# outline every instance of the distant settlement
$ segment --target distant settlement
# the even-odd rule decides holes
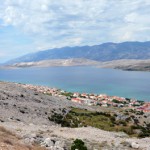
[[[137,100],[138,99],[127,98],[115,96],[109,96],[105,94],[93,94],[83,93],[73,92],[75,93],[70,92],[66,92],[66,91],[55,88],[52,88],[44,86],[39,86],[27,84],[21,84],[15,83],[18,84],[20,86],[25,87],[23,88],[31,89],[37,92],[43,93],[52,96],[60,97],[63,99],[67,99],[72,101],[73,102],[78,103],[82,105],[96,106],[97,105],[103,107],[115,107],[131,109],[136,109],[137,111],[150,112],[150,102],[146,102]]]

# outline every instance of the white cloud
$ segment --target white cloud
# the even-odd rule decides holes
[[[12,26],[23,34],[27,36],[32,39],[31,47],[35,49],[44,48],[67,46],[82,45],[90,45],[97,44],[110,41],[115,42],[119,42],[129,40],[138,40],[142,41],[146,40],[150,40],[150,22],[149,18],[150,10],[150,0],[85,0],[61,0],[57,1],[51,0],[0,0],[0,20],[3,20],[0,23],[1,29],[3,25],[3,27]]]
[[[2,52],[0,52],[0,57],[7,55]]]

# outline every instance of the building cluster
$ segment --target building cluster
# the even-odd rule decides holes
[[[138,110],[145,112],[150,112],[150,102],[146,102],[148,103],[144,103],[143,106],[138,107]]]
[[[73,93],[73,97],[72,97],[71,101],[76,102],[81,104],[94,105],[99,105],[105,107],[113,106],[114,107],[124,107],[135,108],[136,105],[137,107],[142,105],[142,103],[141,102],[136,100],[137,99],[128,99],[123,97],[113,96],[109,96],[105,94],[98,94],[100,95],[94,94],[87,94],[85,93],[81,94],[77,93]]]
[[[109,96],[105,94],[96,94],[78,93],[79,92],[72,93],[61,90],[56,88],[52,88],[44,86],[38,86],[27,84],[19,84],[25,88],[31,89],[35,91],[50,95],[67,99],[72,100],[70,101],[75,102],[81,104],[90,105],[88,106],[98,105],[104,107],[111,107],[109,106],[118,107],[126,107],[128,108],[140,110],[146,112],[150,112],[150,103],[142,102],[144,101],[139,101],[135,99],[131,99],[122,97],[114,96]]]

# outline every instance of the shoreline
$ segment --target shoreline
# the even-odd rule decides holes
[[[46,87],[51,89],[55,88],[55,89],[64,91],[68,93],[80,93],[80,94],[84,93],[88,94],[92,94],[96,95],[103,94],[113,97],[114,95],[113,94],[109,94],[105,92],[102,93],[98,92],[85,92],[87,91],[82,92],[79,90],[80,91],[76,90],[67,90],[63,88],[59,88],[55,86],[44,85],[39,83],[40,84],[33,83],[29,84],[31,83],[20,82],[12,81],[3,80],[0,80],[0,82],[13,83],[27,85],[31,85],[41,87],[39,86],[44,87]],[[121,97],[129,99],[134,99],[138,101],[142,101],[146,103],[149,103],[150,101],[150,99],[148,100],[149,99],[145,100],[133,97],[127,96],[128,97],[121,95],[123,96],[119,96],[115,95],[118,97]],[[102,68],[100,69],[104,69],[106,68]],[[120,71],[124,71],[126,70],[122,70]],[[137,71],[140,72],[142,71]],[[114,68],[113,70],[115,70]]]
[[[122,97],[116,96],[111,96],[104,94],[83,93],[75,92],[70,92],[60,89],[50,87],[46,86],[29,84],[25,84],[13,82],[15,84],[20,86],[24,88],[30,89],[35,91],[38,92],[52,96],[58,97],[64,99],[83,105],[93,106],[108,107],[115,107],[127,109],[134,109],[140,111],[146,112],[150,112],[150,102],[140,101],[136,99]],[[10,83],[9,81],[8,83]]]

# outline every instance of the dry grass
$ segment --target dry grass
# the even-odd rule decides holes
[[[37,146],[39,145],[34,145],[30,146],[21,144],[20,142],[20,138],[10,131],[6,130],[4,127],[0,127],[0,150],[45,150],[44,148]]]

